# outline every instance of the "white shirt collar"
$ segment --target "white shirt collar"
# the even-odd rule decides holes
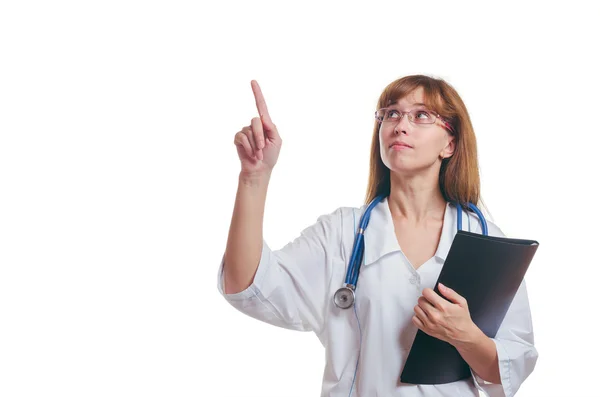
[[[365,241],[365,258],[364,265],[367,266],[375,262],[385,255],[401,250],[396,237],[392,216],[389,207],[387,197],[379,203],[372,210],[368,226],[366,228],[364,237]],[[435,255],[444,262],[446,258],[457,230],[457,220],[455,207],[447,201],[441,236]],[[366,205],[361,208],[361,216],[367,206]]]

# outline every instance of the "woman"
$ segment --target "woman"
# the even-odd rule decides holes
[[[339,208],[331,214],[323,215],[297,238],[277,251],[271,250],[261,236],[265,200],[271,172],[277,160],[282,141],[269,115],[263,96],[257,83],[251,82],[260,116],[236,134],[234,140],[241,163],[238,190],[225,254],[219,272],[219,290],[232,305],[248,315],[276,326],[315,333],[326,349],[326,363],[321,396],[478,396],[478,389],[492,396],[512,396],[533,370],[537,359],[526,287],[523,281],[495,338],[488,338],[471,320],[466,300],[454,291],[440,284],[439,290],[448,300],[441,298],[433,289],[457,229],[457,212],[452,202],[479,204],[479,179],[475,136],[465,105],[454,89],[443,80],[418,75],[404,77],[388,85],[379,98],[371,148],[370,174],[365,205],[360,208]],[[418,329],[453,345],[471,368],[472,377],[452,383],[433,385],[413,385],[400,382],[400,374]],[[381,195],[386,197],[373,208],[364,237],[365,249],[353,309],[345,310],[334,305],[334,294],[344,281],[359,219],[370,201]],[[464,210],[462,224],[481,234],[478,217]],[[488,221],[489,235],[504,236],[499,227]]]

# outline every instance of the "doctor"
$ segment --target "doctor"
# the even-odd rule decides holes
[[[478,396],[478,389],[490,396],[513,396],[533,370],[537,359],[526,287],[523,281],[495,338],[488,338],[471,320],[468,301],[451,289],[440,285],[441,298],[433,289],[458,227],[456,202],[479,204],[480,186],[475,136],[466,107],[454,88],[442,80],[420,75],[402,77],[389,84],[380,95],[376,108],[371,148],[370,169],[365,205],[359,208],[342,207],[320,217],[299,236],[279,250],[272,250],[263,238],[263,215],[270,175],[277,161],[282,142],[276,126],[270,118],[264,98],[256,81],[251,81],[259,116],[235,135],[234,141],[241,163],[238,188],[225,253],[218,273],[218,288],[228,302],[243,313],[273,325],[290,329],[315,332],[327,351],[321,396],[398,396]],[[418,329],[455,346],[470,367],[472,377],[457,382],[434,385],[416,385],[401,383],[399,377]],[[364,249],[353,303],[347,310],[334,303],[334,295],[344,282],[360,218],[373,198],[386,197],[374,206],[364,236]],[[481,224],[477,216],[466,210],[462,212],[462,229],[481,233]],[[488,220],[489,235],[504,236],[499,228]]]

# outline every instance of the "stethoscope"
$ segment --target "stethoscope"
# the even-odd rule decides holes
[[[381,195],[375,198],[367,207],[360,220],[358,229],[356,234],[347,272],[344,285],[335,292],[334,297],[334,302],[337,307],[344,309],[350,308],[354,304],[355,298],[355,291],[358,279],[360,267],[364,252],[364,233],[369,222],[372,209],[387,196]],[[476,205],[468,203],[469,208],[477,214],[482,228],[482,235],[488,235],[487,223],[483,215]],[[462,206],[457,204],[457,230],[462,230]]]

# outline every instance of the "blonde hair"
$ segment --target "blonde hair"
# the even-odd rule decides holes
[[[444,199],[451,202],[458,202],[465,206],[469,203],[484,205],[480,195],[480,181],[476,139],[473,127],[466,106],[454,88],[443,80],[423,75],[413,75],[403,77],[389,84],[383,91],[377,103],[377,109],[386,107],[421,87],[424,93],[424,102],[429,109],[436,112],[450,123],[454,130],[452,134],[455,138],[455,149],[452,156],[443,160],[439,175],[439,186]],[[390,170],[383,162],[380,155],[379,132],[380,124],[375,119],[372,138],[370,158],[370,168],[365,203],[370,203],[376,196],[381,195],[390,196]]]

